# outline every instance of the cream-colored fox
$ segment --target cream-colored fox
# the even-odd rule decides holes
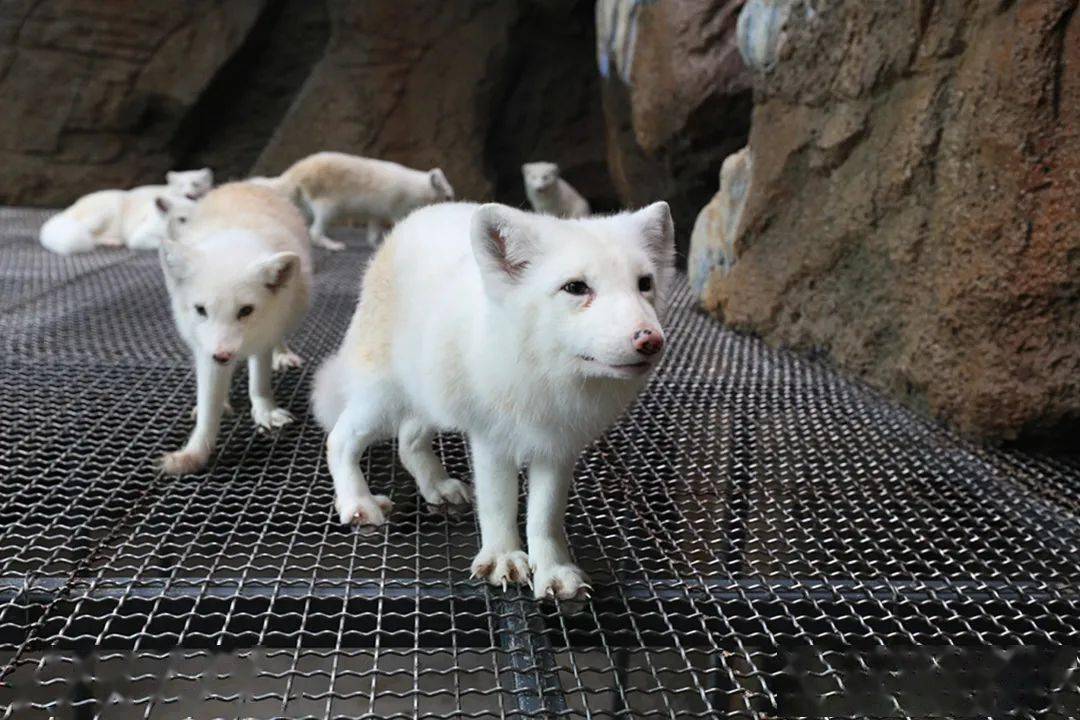
[[[274,349],[281,346],[284,338],[299,322],[309,307],[311,280],[310,246],[304,221],[297,209],[281,195],[252,183],[231,183],[216,189],[200,201],[182,229],[174,228],[178,237],[163,240],[160,255],[176,327],[193,353],[197,380],[196,425],[185,447],[162,457],[162,469],[171,474],[193,473],[204,467],[216,443],[221,416],[225,408],[231,377],[238,363],[247,358],[252,419],[261,428],[270,429],[292,422],[292,416],[274,402],[270,383]]]
[[[411,169],[396,163],[335,152],[319,152],[295,163],[277,178],[259,178],[255,181],[278,190],[307,208],[311,217],[311,236],[313,244],[332,250],[342,250],[345,244],[326,237],[326,228],[336,220],[351,219],[366,221],[368,229],[368,242],[376,246],[383,230],[419,207],[454,199],[454,191],[441,169],[437,168],[425,172]]]
[[[496,585],[532,581],[537,598],[579,599],[588,595],[588,576],[574,564],[563,528],[575,460],[586,445],[608,428],[637,396],[661,358],[665,340],[661,323],[674,255],[674,232],[668,204],[659,202],[641,210],[611,216],[569,220],[528,213],[502,205],[444,204],[416,211],[393,229],[368,266],[355,316],[338,351],[326,360],[316,375],[312,398],[315,417],[328,432],[327,457],[341,523],[383,525],[393,507],[388,497],[372,494],[361,469],[359,458],[370,444],[396,436],[403,465],[414,477],[424,500],[432,505],[464,504],[472,494],[467,484],[450,477],[431,447],[437,430],[465,431],[471,447],[482,546],[472,565],[473,573]],[[527,555],[518,534],[518,470],[528,465]]]
[[[167,233],[167,222],[155,206],[156,198],[165,197],[172,206],[180,208],[191,205],[211,189],[214,176],[209,168],[199,170],[167,173],[167,185],[142,186],[129,190],[103,190],[83,196],[68,208],[49,219],[40,230],[40,242],[46,249],[63,255],[88,251],[100,246],[125,246],[132,249],[156,249]]]
[[[550,162],[534,162],[522,165],[522,171],[526,194],[534,210],[540,213],[567,218],[582,218],[590,215],[590,204],[566,181],[561,178],[558,165]]]

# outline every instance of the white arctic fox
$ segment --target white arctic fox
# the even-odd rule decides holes
[[[40,241],[45,248],[56,253],[67,254],[89,251],[98,246],[126,246],[133,249],[156,249],[167,232],[166,221],[154,206],[158,197],[167,196],[174,205],[191,204],[209,191],[213,183],[212,170],[205,168],[200,170],[167,173],[167,185],[142,186],[129,190],[105,190],[88,194],[44,223],[40,232]]]
[[[257,178],[257,182],[270,186],[304,204],[311,213],[311,237],[314,244],[334,251],[345,248],[343,243],[329,239],[326,235],[326,228],[336,220],[350,218],[368,222],[368,241],[374,246],[384,227],[402,219],[416,208],[454,199],[454,191],[441,169],[437,168],[425,172],[411,169],[396,163],[335,152],[319,152],[295,163],[277,178]]]
[[[559,217],[576,218],[587,217],[590,213],[589,204],[571,185],[560,177],[558,164],[549,162],[524,163],[522,170],[526,194],[533,208],[538,212]]]
[[[196,425],[185,447],[162,457],[162,469],[171,474],[194,472],[205,466],[214,447],[232,375],[238,361],[247,357],[252,418],[261,429],[276,428],[292,421],[292,416],[274,402],[271,387],[272,351],[298,323],[308,308],[311,282],[310,250],[305,224],[298,210],[286,199],[271,190],[249,183],[230,183],[211,192],[199,203],[177,239],[167,238],[161,245],[160,256],[177,328],[194,355],[197,383]]]
[[[658,320],[673,259],[673,228],[668,204],[659,202],[637,212],[571,221],[523,212],[502,205],[444,204],[417,211],[393,229],[365,273],[359,305],[340,348],[317,372],[312,406],[320,423],[329,430],[327,453],[341,523],[382,524],[392,505],[385,496],[372,496],[357,461],[372,442],[397,435],[401,458],[428,504],[468,502],[468,486],[448,477],[430,444],[435,430],[464,430],[471,444],[482,546],[472,565],[473,573],[494,583],[528,582],[531,569],[536,597],[583,598],[589,578],[571,561],[564,532],[564,514],[576,456],[617,418],[638,393],[661,354],[665,339]],[[518,468],[528,465],[527,556],[517,534]]]

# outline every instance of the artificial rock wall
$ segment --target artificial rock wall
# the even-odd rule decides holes
[[[822,354],[896,398],[974,437],[990,440],[1051,439],[1074,443],[1080,435],[1080,27],[1076,0],[867,2],[863,0],[749,1],[739,28],[745,54],[755,69],[755,98],[749,147],[752,168],[738,226],[725,238],[702,217],[699,245],[732,243],[733,263],[716,268],[700,283],[704,306],[731,326],[763,335],[771,343]]]
[[[325,149],[371,155],[423,168],[442,166],[461,197],[523,203],[519,164],[538,159],[559,161],[566,176],[601,209],[619,205],[607,172],[603,140],[605,124],[596,68],[593,3],[583,0],[364,0],[191,0],[9,0],[0,4],[0,195],[0,203],[58,207],[93,189],[159,182],[167,169],[211,165],[221,180],[280,171],[302,156]]]

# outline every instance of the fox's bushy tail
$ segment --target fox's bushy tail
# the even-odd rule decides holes
[[[96,246],[95,238],[87,226],[65,214],[60,213],[47,220],[42,227],[40,233],[40,242],[47,249],[55,253],[64,255],[90,251]]]

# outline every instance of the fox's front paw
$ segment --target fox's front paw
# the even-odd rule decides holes
[[[300,368],[304,361],[303,358],[289,350],[279,351],[274,349],[272,357],[272,366],[274,371],[282,371],[291,368]]]
[[[586,600],[590,598],[592,590],[588,576],[576,566],[571,564],[555,564],[534,568],[534,596],[540,600],[557,598],[561,600]]]
[[[159,461],[159,468],[168,475],[178,475],[194,473],[204,469],[209,459],[209,453],[186,450],[182,450],[164,454]]]
[[[473,577],[485,579],[492,585],[500,586],[505,590],[508,583],[530,583],[530,571],[528,555],[521,550],[503,551],[496,551],[482,548],[473,562],[471,569]]]
[[[335,498],[335,505],[339,513],[340,522],[344,525],[370,526],[376,527],[385,523],[393,508],[393,502],[385,495],[368,495],[345,501]]]
[[[291,413],[279,407],[271,406],[267,407],[257,406],[253,406],[251,411],[252,417],[256,425],[261,429],[265,431],[269,431],[283,426],[293,422],[294,418]]]

